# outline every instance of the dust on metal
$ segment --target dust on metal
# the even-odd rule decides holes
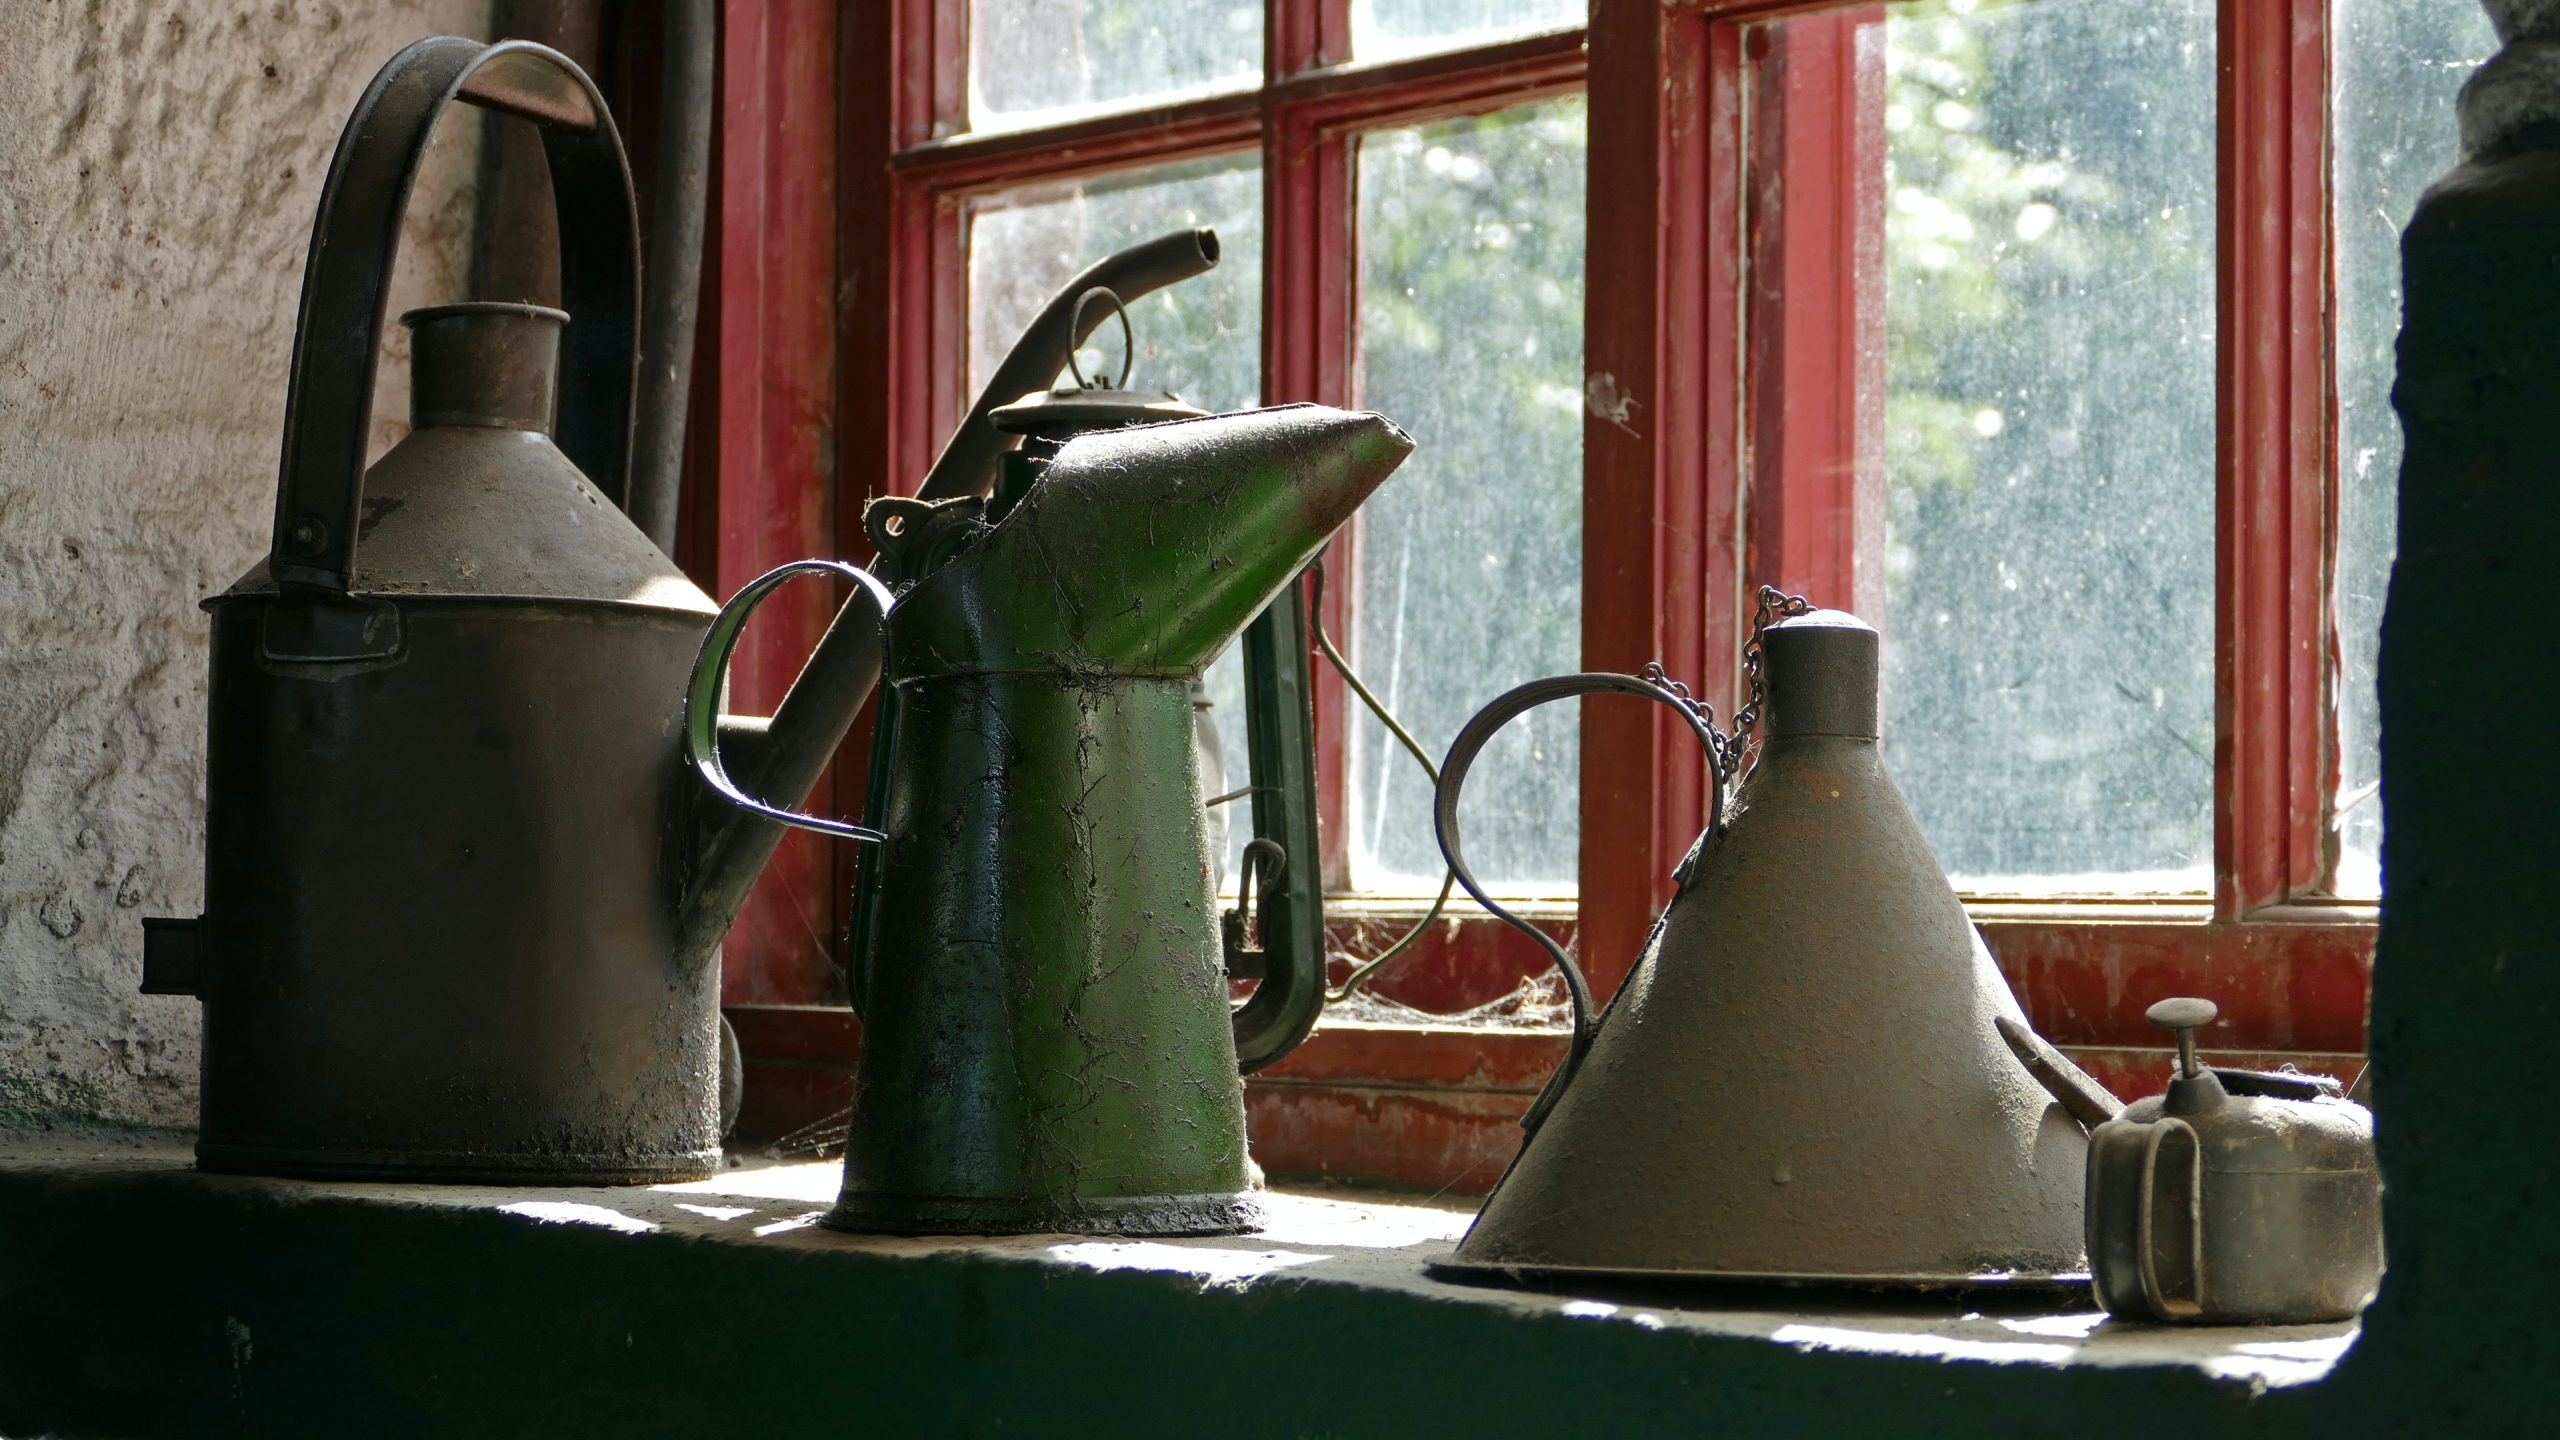
[[[634,385],[637,242],[627,165],[600,95],[571,61],[540,46],[435,38],[407,47],[378,74],[350,121],[327,181],[307,266],[270,556],[206,607],[211,615],[206,914],[146,927],[146,989],[200,995],[206,1012],[200,1163],[228,1171],[534,1183],[630,1183],[699,1177],[719,1166],[721,1050],[716,942],[763,853],[739,834],[763,821],[705,803],[682,776],[679,699],[715,607],[623,513]],[[457,98],[546,122],[568,310],[477,302],[413,312],[412,432],[368,472],[362,466],[382,305],[411,176],[444,108]],[[791,766],[831,751],[869,688],[795,689],[757,747],[760,794],[789,789]],[[843,628],[877,655],[877,610]]]
[[[1586,675],[1533,683],[1496,700],[1462,732],[1445,765],[1436,809],[1444,853],[1469,889],[1454,812],[1469,762],[1496,727],[1535,704],[1584,694],[1625,693],[1664,704],[1687,721],[1711,762],[1709,823],[1675,874],[1677,891],[1620,992],[1596,1019],[1566,957],[1555,955],[1576,994],[1577,1046],[1528,1118],[1528,1139],[1447,1268],[1474,1275],[1605,1274],[1878,1285],[2061,1282],[2081,1273],[2081,1129],[2012,1062],[1991,1022],[2023,1018],[1880,760],[1877,745],[1878,636],[1856,619],[1765,590],[1755,641],[1765,672],[1744,714],[1767,713],[1759,753],[1727,797],[1751,727],[1718,733],[1706,708],[1661,676]]]
[[[2098,1300],[2112,1314],[2146,1320],[2286,1324],[2343,1320],[2359,1312],[2378,1289],[2383,1262],[2379,1177],[2370,1111],[2340,1096],[2329,1077],[2228,1069],[2198,1063],[2193,1031],[2214,1021],[2217,1008],[2208,1000],[2179,996],[2153,1004],[2146,1017],[2178,1038],[2178,1061],[2165,1095],[2137,1101],[2091,1131],[2087,1182],[2087,1235]]]

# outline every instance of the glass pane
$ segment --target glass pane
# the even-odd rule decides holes
[[[2047,0],[2018,5],[1946,0],[1893,8],[1886,23],[1886,747],[1891,766],[1951,877],[1972,893],[2202,892],[2210,882],[2214,679],[2216,26],[2213,0]]]
[[[1362,402],[1401,423],[1417,440],[1416,453],[1364,508],[1358,523],[1353,658],[1370,685],[1435,757],[1477,707],[1516,682],[1578,668],[1580,618],[1581,414],[1586,106],[1579,96],[1476,118],[1365,135],[1357,153]],[[1572,706],[1549,706],[1513,723],[1478,762],[1466,795],[1469,860],[1481,879],[1517,891],[1570,891],[1578,863],[1577,719]],[[1349,837],[1354,882],[1362,889],[1428,893],[1443,872],[1431,825],[1428,780],[1366,712],[1352,708]]]
[[[1352,0],[1351,15],[1355,59],[1369,62],[1461,48],[1528,33],[1571,28],[1585,23],[1588,0]]]
[[[2381,819],[2375,667],[2379,628],[2395,542],[2401,434],[2390,400],[2401,311],[2399,236],[2420,193],[2458,158],[2452,100],[2469,72],[2498,48],[2481,7],[2434,0],[2339,0],[2335,14],[2333,191],[2336,210],[2339,512],[2335,605],[2340,645],[2340,789],[2334,814],[2340,837],[2336,892],[2365,898],[2379,895]]]
[[[968,9],[970,127],[978,131],[1012,129],[1053,122],[1078,112],[1127,107],[1259,84],[1262,70],[1263,6],[1255,0],[973,0]]]
[[[1248,408],[1259,403],[1261,181],[1258,157],[1248,154],[973,201],[968,217],[968,392],[973,396],[1043,303],[1079,271],[1119,248],[1178,229],[1208,225],[1219,235],[1222,262],[1208,273],[1145,296],[1129,306],[1137,354],[1131,382],[1137,388],[1168,390],[1212,412]],[[1210,670],[1208,688],[1232,789],[1247,783],[1241,667],[1233,649]],[[1083,355],[1087,373],[1118,372],[1118,328],[1106,324]],[[1227,875],[1235,874],[1235,857],[1251,834],[1247,810],[1236,807]]]

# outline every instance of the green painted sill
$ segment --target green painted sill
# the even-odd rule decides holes
[[[229,1365],[243,1406],[254,1382],[272,1386],[276,1406],[257,1422],[285,1434],[296,1397],[401,1394],[399,1380],[328,1370],[318,1347],[338,1326],[363,1330],[380,1286],[415,1289],[389,1325],[437,1335],[486,1322],[476,1307],[561,1306],[543,1325],[622,1328],[626,1350],[650,1327],[692,1327],[706,1276],[724,1311],[760,1327],[826,1329],[841,1304],[873,1321],[886,1309],[909,1315],[872,1342],[870,1361],[946,1370],[1036,1363],[1025,1353],[975,1355],[968,1340],[971,1306],[997,1276],[1072,1326],[1142,1326],[1141,1311],[1201,1337],[1292,1333],[1300,1320],[1334,1335],[1369,1317],[1406,1335],[1414,1364],[1438,1352],[1428,1327],[1494,1322],[1493,1335],[1533,1338],[1557,1354],[1593,1348],[1643,1372],[1688,1380],[1715,1374],[1718,1356],[1806,1354],[1817,1357],[1777,1371],[1827,1389],[1856,1359],[1978,1376],[1992,1369],[2152,1378],[2195,1404],[2218,1392],[2242,1400],[2322,1379],[2355,1342],[2357,1326],[2216,1329],[2106,1322],[2082,1292],[1924,1297],[1691,1287],[1537,1293],[1447,1282],[1426,1273],[1464,1231],[1470,1208],[1343,1191],[1274,1191],[1266,1230],[1250,1236],[1152,1241],[1060,1236],[942,1239],[846,1236],[817,1225],[840,1179],[834,1162],[741,1167],[703,1182],[628,1189],[511,1189],[275,1180],[195,1174],[182,1136],[0,1135],[0,1307],[60,1309],[64,1297],[29,1294],[28,1221],[59,1244],[131,1249],[146,1230],[171,1247],[154,1263],[167,1306],[105,1306],[108,1323],[131,1328],[88,1341],[126,1355],[178,1347],[187,1354],[167,1367],[202,1391]],[[437,1281],[458,1264],[523,1276],[535,1299],[510,1298],[501,1284],[442,1292]],[[444,1372],[512,1394],[525,1385],[464,1346]],[[720,1388],[682,1367],[640,1365],[639,1383]],[[756,1277],[785,1274],[815,1286],[797,1301]],[[936,1321],[956,1295],[959,1342],[947,1346]],[[182,1408],[172,1433],[206,1427],[209,1412]],[[0,1334],[0,1367],[27,1360]],[[676,1317],[658,1308],[660,1293],[685,1296]],[[1175,1359],[1127,1354],[1142,1373]],[[77,1352],[61,1361],[95,1373],[97,1357]],[[195,1330],[198,1345],[150,1330]],[[689,1408],[665,1393],[656,1414]],[[1406,1363],[1382,1353],[1357,1365]]]

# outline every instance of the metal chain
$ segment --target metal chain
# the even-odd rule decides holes
[[[1762,716],[1766,698],[1763,674],[1763,645],[1768,628],[1778,619],[1804,615],[1814,608],[1803,596],[1789,594],[1765,583],[1759,587],[1752,631],[1741,658],[1746,691],[1745,701],[1735,713],[1724,741],[1728,775],[1739,776],[1749,732],[1756,728]]]
[[[1684,684],[1668,677],[1660,661],[1648,661],[1641,671],[1642,677],[1669,692],[1678,702],[1703,719],[1715,742],[1717,766],[1728,776],[1738,780],[1749,734],[1760,721],[1765,702],[1762,648],[1767,629],[1778,620],[1807,614],[1814,608],[1802,595],[1791,595],[1765,583],[1759,587],[1751,635],[1743,650],[1742,665],[1746,689],[1745,703],[1735,712],[1728,730],[1715,730],[1713,709],[1698,702]]]
[[[1659,660],[1646,662],[1640,672],[1640,677],[1668,693],[1678,704],[1700,719],[1706,732],[1713,742],[1715,764],[1720,769],[1725,767],[1727,756],[1723,735],[1716,727],[1713,709],[1696,699],[1684,683],[1670,677]]]

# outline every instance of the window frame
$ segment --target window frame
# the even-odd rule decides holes
[[[696,572],[724,594],[769,564],[813,552],[864,556],[860,504],[922,475],[966,401],[964,204],[984,193],[1254,148],[1264,154],[1264,400],[1349,403],[1355,378],[1353,138],[1370,129],[1491,111],[1580,89],[1589,95],[1583,667],[1630,671],[1656,659],[1729,712],[1749,618],[1743,590],[1761,578],[1872,610],[1881,592],[1860,563],[1857,489],[1787,483],[1788,474],[1840,474],[1837,390],[1818,404],[1755,408],[1752,394],[1782,376],[1800,402],[1813,374],[1855,375],[1855,303],[1770,304],[1756,280],[1837,241],[1861,180],[1811,157],[1858,153],[1853,70],[1789,95],[1782,135],[1749,114],[1754,25],[1777,18],[1881,12],[1873,0],[1598,1],[1585,28],[1370,66],[1349,66],[1349,0],[1269,0],[1262,87],[983,137],[958,133],[967,97],[963,0],[907,0],[847,10],[728,0],[715,246],[721,280],[705,329],[744,405],[717,404],[717,553]],[[2363,1054],[2375,907],[2317,895],[2336,760],[2327,536],[2334,524],[2327,0],[2220,0],[2218,76],[2215,890],[2193,901],[1974,901],[1970,908],[2031,1018],[2100,1076],[2130,1092],[2157,1087],[2144,999],[2193,990],[2222,1003],[2217,1051],[2340,1070]],[[1257,1155],[1276,1173],[1337,1173],[1433,1188],[1487,1188],[1517,1145],[1515,1122],[1563,1050],[1551,1032],[1331,1023],[1248,1092]],[[1543,911],[1608,994],[1628,970],[1703,819],[1706,777],[1692,737],[1660,708],[1602,703],[1582,716],[1579,902]],[[761,895],[731,949],[726,995],[751,1063],[749,1133],[776,1133],[821,1114],[857,1043],[809,953],[822,934],[841,935],[851,856],[811,855],[786,908]],[[1422,1010],[1458,1008],[1545,963],[1523,938],[1472,911],[1437,927],[1390,992]],[[744,692],[786,682],[826,617],[820,597],[751,633],[739,656]],[[1827,178],[1828,199],[1788,211],[1798,245],[1756,223],[1749,186],[1756,144],[1788,158],[1790,187]],[[1318,744],[1326,815],[1342,814],[1345,694],[1319,667]],[[1338,939],[1373,949],[1421,905],[1352,895],[1333,906]],[[858,811],[866,747],[860,728],[834,771],[838,811]],[[1328,825],[1326,874],[1341,877],[1343,826]],[[1340,585],[1328,587],[1326,623],[1344,634]],[[834,477],[813,506],[808,476]]]

